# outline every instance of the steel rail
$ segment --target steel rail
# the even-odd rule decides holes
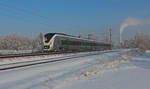
[[[51,52],[49,53],[30,53],[16,54],[8,54],[0,55],[0,58],[4,58],[2,59],[9,58],[14,58],[23,57],[32,56],[36,56],[47,55],[60,54],[62,53],[58,52]]]

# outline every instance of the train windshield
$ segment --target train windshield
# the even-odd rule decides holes
[[[44,34],[45,39],[45,43],[48,43],[55,34],[53,33],[49,33],[45,35]]]

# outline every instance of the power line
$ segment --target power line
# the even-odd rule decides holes
[[[18,11],[22,12],[27,13],[27,14],[32,16],[35,17],[35,16],[40,18],[46,21],[41,21],[43,22],[41,23],[45,25],[48,27],[56,27],[56,25],[51,25],[47,24],[48,22],[47,21],[49,21],[49,18],[40,14],[39,14],[35,11],[30,11],[26,9],[15,7],[17,6],[11,6],[0,2],[0,6],[6,8],[10,9],[12,11],[13,10],[14,11]]]
[[[7,5],[3,3],[0,3],[0,6],[6,7],[12,9],[23,12],[27,13],[34,16],[37,16],[46,20],[49,19],[48,17],[44,16],[32,11],[27,10],[22,8],[18,8],[14,6]]]
[[[15,7],[10,6],[0,3],[0,5],[3,9],[6,8],[5,10],[6,12],[6,9],[9,10],[9,13],[12,12],[12,9],[16,11],[16,12],[20,11],[23,12],[27,13],[26,12],[30,15],[34,16],[35,15],[43,19],[49,20],[48,19],[48,18],[40,15],[36,15],[36,14],[31,12],[24,9],[22,9]],[[52,27],[53,26],[54,28],[54,25],[50,25],[46,23],[48,22],[43,21],[45,22],[41,22],[41,24],[46,25],[48,27]],[[16,16],[24,16],[22,15],[17,14],[17,15],[15,13],[15,17]],[[12,16],[12,15],[13,14],[9,15]],[[23,18],[24,17],[20,18],[23,19]],[[0,10],[2,10],[1,8]],[[32,13],[32,14],[31,15],[31,13]],[[8,18],[8,15],[7,16]],[[40,19],[40,21],[41,21],[41,20]]]
[[[0,13],[1,16],[7,17],[13,19],[18,20],[24,22],[34,23],[32,22],[34,21],[28,21],[27,19],[21,18],[19,19],[17,15],[11,15],[4,13]],[[50,27],[49,25],[44,23],[38,22],[38,24],[45,26]],[[12,17],[13,18],[11,18],[11,17]]]
[[[11,6],[1,3],[0,2],[0,6],[10,9],[17,11],[21,11],[22,12],[27,13],[27,14],[35,17],[36,16],[45,20],[46,20],[46,22],[44,20],[44,24],[45,23],[47,24],[48,22],[47,21],[50,21],[48,20],[49,18],[38,14],[34,12],[29,11],[25,9],[14,7],[16,6]],[[54,26],[54,25],[53,24],[53,26]]]

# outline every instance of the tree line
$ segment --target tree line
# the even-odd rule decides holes
[[[5,36],[1,36],[0,39],[0,50],[42,50],[43,46],[43,35],[41,32],[37,37],[33,38],[25,37],[17,33],[16,33],[9,35]]]
[[[143,33],[141,32],[137,32],[135,36],[132,38],[125,40],[124,41],[122,45],[123,48],[139,48],[147,50],[150,50],[150,35],[148,34]]]

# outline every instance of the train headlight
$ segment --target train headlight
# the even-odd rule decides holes
[[[51,46],[46,46],[48,45],[44,46],[44,49],[49,49],[50,47]]]

